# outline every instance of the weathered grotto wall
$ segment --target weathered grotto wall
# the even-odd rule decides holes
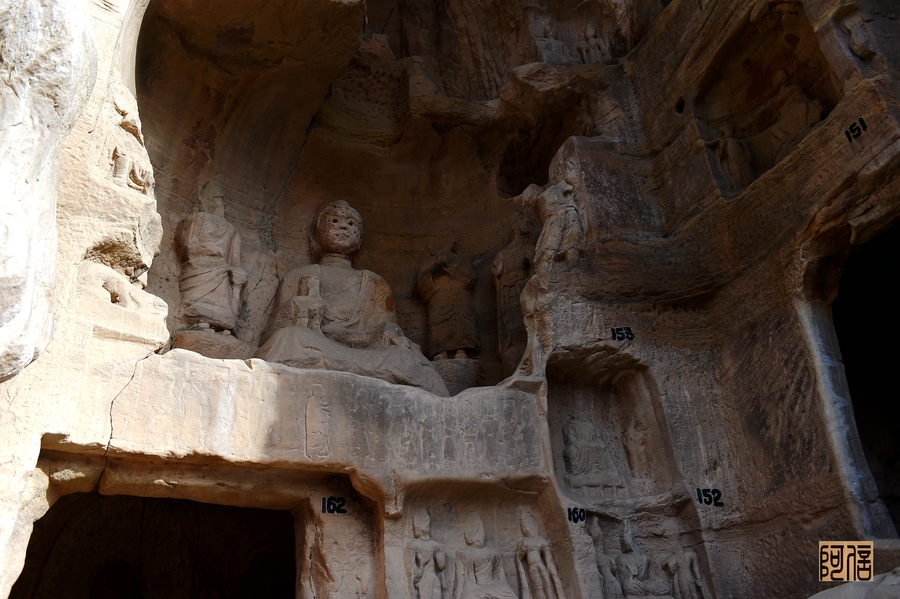
[[[0,6],[0,61],[4,83],[0,89],[0,178],[4,200],[0,213],[0,381],[13,376],[46,349],[51,337],[56,271],[56,249],[57,236],[55,219],[58,153],[61,142],[73,127],[96,75],[96,57],[84,13],[66,2],[33,3],[9,1]]]
[[[126,513],[137,505],[172,505],[182,528],[224,506],[289,511],[293,519],[296,597],[401,598],[463,596],[541,597],[535,571],[552,580],[546,597],[805,597],[826,587],[816,581],[818,540],[896,539],[897,531],[855,425],[852,397],[830,312],[850,253],[890,228],[900,216],[897,8],[886,0],[618,1],[471,2],[289,0],[87,0],[66,5],[91,38],[75,48],[96,47],[97,76],[80,111],[72,94],[74,127],[55,158],[50,143],[65,131],[63,118],[45,141],[8,141],[9,127],[0,136],[4,152],[41,148],[43,169],[56,170],[58,248],[15,252],[16,260],[56,256],[54,335],[44,355],[0,385],[0,597],[24,574],[15,596],[66,594],[50,575],[69,543],[49,541],[45,531],[137,525]],[[379,280],[365,274],[356,288],[327,277],[364,270],[380,275],[392,293],[378,299],[403,331],[379,320],[390,340],[345,338],[346,372],[264,361],[267,339],[329,338],[325,299],[337,287],[358,303],[357,321],[375,310],[365,296]],[[323,213],[365,230],[351,270],[327,270],[353,253],[328,250],[312,224]],[[432,350],[437,309],[477,342],[451,346],[446,362]],[[50,0],[0,3],[3,36],[26,7],[54,15]],[[447,274],[440,302],[423,291],[423,274],[439,257]],[[72,582],[85,590],[109,574],[99,558]],[[374,376],[362,376],[364,356],[404,355]],[[14,95],[23,107],[43,105],[15,91],[0,96],[5,120]],[[445,380],[451,398],[417,380],[422,373]],[[319,212],[336,200],[346,200],[359,214]],[[144,571],[116,582],[150,592]],[[120,558],[133,573],[151,563],[130,561],[131,543]],[[7,178],[24,190],[26,170],[15,168]],[[28,294],[3,288],[17,305],[28,305]],[[31,190],[49,207],[54,194],[39,186]]]
[[[427,37],[432,26],[417,24],[419,6],[405,5],[380,33],[369,20],[361,41],[358,37],[365,14],[362,4],[339,3],[339,12],[311,16],[312,5],[298,4],[285,13],[280,4],[217,3],[205,12],[173,2],[154,2],[145,21],[139,55],[141,108],[167,232],[160,256],[150,274],[150,291],[178,307],[178,262],[172,241],[178,222],[214,197],[222,197],[225,215],[242,236],[242,258],[250,275],[235,336],[253,347],[258,347],[280,276],[308,261],[309,225],[318,207],[329,198],[344,198],[363,214],[366,241],[356,263],[385,277],[394,291],[401,328],[420,345],[425,346],[425,309],[415,292],[417,271],[427,257],[454,239],[457,253],[470,257],[477,280],[474,291],[482,350],[479,358],[486,384],[505,378],[493,349],[497,344],[494,288],[490,269],[495,256],[507,243],[517,215],[504,198],[522,191],[529,183],[546,183],[548,165],[557,148],[571,134],[593,134],[605,127],[618,108],[610,99],[596,104],[595,90],[621,85],[620,67],[583,64],[583,59],[537,65],[539,41],[531,31],[549,7],[530,16],[508,6],[502,18],[516,21],[499,36],[460,23],[447,35],[469,55],[488,53],[472,66],[448,64],[438,40],[411,41],[411,36]],[[266,33],[278,13],[278,20],[296,18],[300,30],[294,43]],[[302,32],[307,23],[323,22],[328,42]],[[177,309],[170,310],[168,324],[173,331],[185,325]],[[325,60],[296,62],[298,57],[317,53],[327,45]],[[461,14],[483,9],[477,4],[457,7]],[[238,16],[255,15],[238,30]]]

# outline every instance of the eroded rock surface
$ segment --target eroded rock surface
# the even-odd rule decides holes
[[[3,200],[0,210],[0,380],[13,376],[45,350],[52,334],[56,276],[56,241],[57,157],[62,141],[74,125],[94,83],[97,65],[92,36],[83,10],[64,1],[28,2],[19,1],[0,5],[0,128],[0,177]]]

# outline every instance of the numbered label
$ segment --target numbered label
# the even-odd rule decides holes
[[[322,497],[322,513],[333,513],[342,514],[347,513],[345,507],[346,501],[344,497]]]
[[[575,523],[584,522],[586,519],[586,510],[583,508],[573,507],[567,508],[567,515],[568,521]]]
[[[717,507],[721,507],[725,505],[721,500],[722,496],[722,492],[718,489],[702,489],[698,488],[696,490],[698,498],[698,502],[705,505],[711,505]]]
[[[844,132],[849,142],[853,143],[853,140],[859,138],[863,132],[867,131],[867,125],[864,119],[860,117],[857,122],[855,122],[848,127]]]
[[[612,338],[614,340],[620,341],[627,340],[635,340],[635,334],[631,327],[622,327],[620,328],[611,328]]]

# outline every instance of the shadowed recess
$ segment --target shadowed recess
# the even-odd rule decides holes
[[[293,599],[296,574],[293,518],[289,512],[271,510],[239,508],[171,499],[156,499],[125,496],[102,496],[96,493],[68,495],[62,498],[35,525],[27,553],[24,570],[11,592],[11,599],[62,597],[73,599],[248,599]]]
[[[896,226],[875,239],[855,249],[847,263],[833,307],[833,316],[843,358],[857,425],[867,460],[879,490],[896,526],[900,527],[900,396],[894,376],[900,356],[896,340],[900,335],[900,317],[896,309],[896,279],[900,261],[900,227]]]

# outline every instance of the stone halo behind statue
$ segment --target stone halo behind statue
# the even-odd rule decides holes
[[[381,379],[391,383],[416,386],[441,396],[448,396],[446,385],[416,344],[406,338],[397,323],[392,292],[386,280],[371,271],[353,269],[352,256],[362,247],[362,216],[345,201],[339,200],[325,206],[315,218],[310,242],[311,254],[318,263],[300,267],[288,273],[281,282],[276,298],[276,308],[263,335],[264,343],[253,357],[298,368],[343,371]]]

